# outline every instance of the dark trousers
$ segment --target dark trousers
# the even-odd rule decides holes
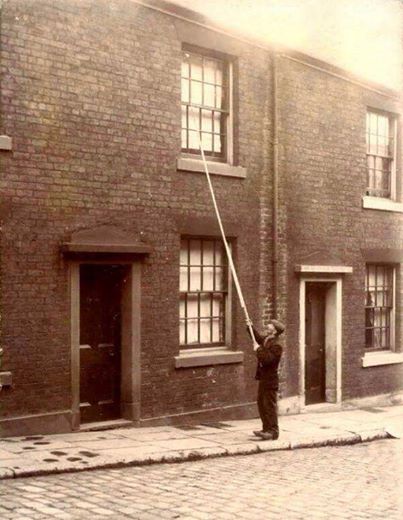
[[[277,389],[269,388],[266,382],[262,381],[259,381],[257,402],[259,414],[262,422],[263,431],[272,433],[277,438],[279,434],[277,406]]]

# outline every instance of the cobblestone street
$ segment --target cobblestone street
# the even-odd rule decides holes
[[[192,462],[96,471],[1,481],[0,486],[0,519],[5,520],[77,519],[128,518],[145,520],[158,519],[259,519],[266,518],[297,519],[377,519],[400,520],[403,516],[403,440],[385,440],[360,445],[274,452],[247,456],[237,456]]]

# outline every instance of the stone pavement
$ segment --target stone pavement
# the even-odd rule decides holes
[[[290,450],[301,448],[360,443],[380,439],[403,436],[403,405],[380,407],[364,407],[342,411],[307,413],[280,417],[280,438],[276,441],[264,441],[254,436],[252,431],[260,428],[260,421],[256,419],[182,426],[169,426],[138,428],[132,427],[103,431],[91,431],[52,435],[4,438],[0,440],[0,479],[68,472],[73,472],[99,468],[115,468],[156,463],[175,462],[222,456],[248,454],[278,450]]]

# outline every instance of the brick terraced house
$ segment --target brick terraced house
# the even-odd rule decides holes
[[[255,358],[228,267],[198,148],[200,130],[216,195],[248,309],[255,325],[262,330],[272,316],[286,322],[285,353],[281,368],[281,412],[295,413],[314,405],[337,407],[351,400],[403,392],[403,285],[403,206],[401,126],[401,95],[298,52],[274,48],[227,33],[195,13],[160,0],[141,2],[133,0],[2,0],[1,5],[0,179],[1,207],[1,344],[3,352],[0,374],[0,435],[75,431],[109,421],[147,425],[256,416]]]

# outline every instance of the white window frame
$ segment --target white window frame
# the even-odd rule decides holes
[[[243,351],[234,349],[232,345],[232,310],[233,298],[232,279],[230,269],[228,266],[228,279],[227,296],[225,320],[226,325],[225,332],[225,344],[214,346],[195,347],[189,346],[179,347],[179,352],[174,359],[176,369],[180,369],[194,367],[223,365],[228,364],[239,364],[244,362],[244,355]],[[184,235],[180,238],[204,239],[219,240],[217,236]],[[179,320],[178,322],[178,343],[179,339]],[[180,287],[178,287],[178,296],[180,293]]]
[[[374,114],[386,117],[388,119],[392,134],[393,142],[393,146],[390,175],[390,196],[388,197],[375,196],[369,194],[364,196],[364,207],[375,209],[384,209],[393,211],[394,209],[398,212],[402,208],[393,208],[393,206],[386,204],[385,206],[384,202],[396,202],[397,192],[396,161],[397,157],[397,116],[392,113],[369,107],[366,112],[366,146],[368,146],[367,140],[368,132],[367,119],[368,121],[368,115]],[[366,194],[369,188],[368,183],[369,172],[368,169],[368,161],[366,164]],[[366,157],[369,155],[366,152]]]
[[[226,288],[224,299],[224,322],[225,326],[224,331],[224,341],[217,343],[191,344],[193,343],[180,343],[180,349],[188,351],[196,350],[198,351],[210,349],[227,348],[231,345],[231,329],[232,331],[231,322],[232,292],[232,280],[231,271],[224,247],[222,245],[222,250],[223,260],[224,258],[227,271]],[[217,237],[195,236],[186,235],[181,237],[181,241],[186,240],[190,241],[193,240],[208,241],[220,243],[221,239]],[[179,300],[182,293],[179,286]],[[229,247],[231,251],[231,244],[229,243]],[[203,293],[202,289],[199,293]],[[180,328],[180,320],[178,324]],[[214,291],[206,291],[208,292],[215,292]]]
[[[217,53],[208,49],[184,44],[182,47],[182,56],[185,51],[204,57],[210,57],[222,61],[226,69],[227,80],[228,110],[228,114],[226,118],[225,131],[226,136],[225,145],[222,158],[215,158],[206,156],[207,160],[213,163],[234,165],[234,100],[234,66],[231,57]],[[192,167],[191,161],[198,157],[199,154],[191,153],[181,148],[182,165],[187,169]],[[218,171],[211,173],[225,174],[224,169],[218,166]],[[234,171],[235,176],[240,176],[244,177],[243,172]]]
[[[396,326],[397,289],[396,282],[397,269],[395,265],[377,262],[372,262],[367,264],[366,265],[366,273],[369,265],[383,265],[392,269],[392,289],[393,293],[392,302],[392,309],[390,321],[390,348],[387,350],[376,350],[366,349],[362,361],[362,368],[403,363],[403,352],[397,351],[396,337],[397,333]]]
[[[371,266],[376,268],[379,267],[383,267],[391,270],[392,274],[392,307],[390,315],[389,334],[389,338],[390,342],[389,349],[384,349],[368,348],[367,352],[376,352],[380,351],[385,352],[393,352],[395,348],[396,329],[395,325],[396,321],[395,317],[396,311],[396,267],[392,264],[380,263],[372,262],[366,264],[366,280],[368,275],[368,268]],[[365,288],[366,296],[367,298],[367,287],[365,283]]]

